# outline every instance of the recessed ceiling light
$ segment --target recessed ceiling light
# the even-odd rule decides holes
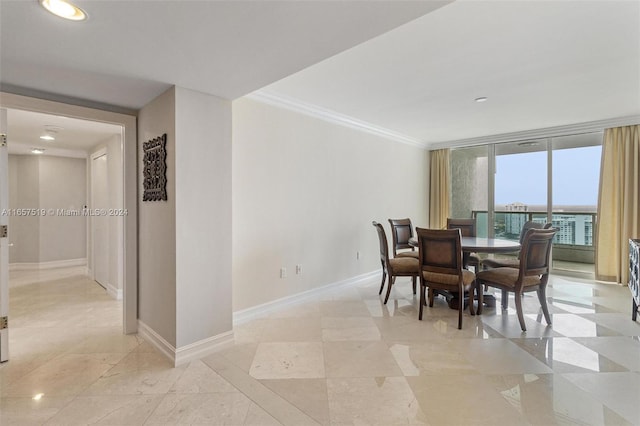
[[[46,151],[44,149],[38,148],[33,148],[31,151],[31,153],[36,154],[42,154]]]
[[[32,399],[37,401],[41,399],[44,395],[44,393],[39,393],[35,395],[32,398]]]
[[[72,4],[64,0],[40,0],[41,5],[47,10],[51,13],[62,18],[75,21],[81,21],[87,19],[87,14],[83,10]]]
[[[40,139],[48,141],[52,141],[56,139],[55,138],[52,134],[48,133],[39,137]]]
[[[475,99],[475,102],[479,102],[478,103],[487,101],[488,98],[486,97],[479,97]]]

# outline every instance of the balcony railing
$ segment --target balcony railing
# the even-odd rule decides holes
[[[574,262],[588,264],[594,264],[594,241],[597,216],[594,212],[557,211],[552,213],[552,225],[559,230],[554,239],[553,261]],[[499,238],[518,240],[523,224],[528,221],[538,222],[543,224],[548,222],[546,211],[508,211],[500,210],[494,212],[494,235]],[[475,210],[471,213],[477,221],[477,236],[488,236],[488,226],[487,222],[488,212],[484,210]]]

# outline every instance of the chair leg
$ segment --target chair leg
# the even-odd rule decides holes
[[[387,291],[386,294],[384,301],[384,304],[386,304],[388,300],[390,295],[391,289],[395,281],[395,277],[394,277],[389,274],[388,277]]]
[[[478,315],[482,314],[483,306],[484,291],[482,290],[482,286],[481,282],[476,284],[477,288],[476,288],[478,295],[478,302],[477,313]],[[488,287],[485,283],[484,287]]]
[[[416,295],[417,283],[417,278],[416,276],[412,276],[412,282],[413,290],[413,294]]]
[[[508,308],[508,291],[504,290],[502,290],[502,302],[501,300],[502,309],[505,310]]]
[[[433,289],[429,288],[428,299],[429,307],[433,307],[434,303],[434,293]]]
[[[514,296],[517,314],[521,326],[522,332],[526,331],[526,327],[523,313],[522,304],[522,294],[520,293],[515,293]]]
[[[385,281],[387,276],[386,271],[386,269],[384,269],[384,265],[383,264],[383,269],[381,285],[379,291],[379,295],[381,295],[383,290]]]
[[[426,286],[425,286],[421,284],[420,287],[420,299],[419,316],[419,320],[422,320],[423,313],[423,309],[426,302],[425,301],[425,294]]]
[[[470,286],[469,293],[469,309],[470,315],[475,315],[474,300],[475,299],[474,290],[476,287],[475,281],[471,287]]]
[[[462,329],[462,316],[464,304],[464,292],[460,292],[459,294],[458,301],[458,329]]]
[[[547,305],[546,298],[546,290],[544,287],[538,289],[537,292],[541,307],[546,321],[548,325],[551,325],[551,321]]]

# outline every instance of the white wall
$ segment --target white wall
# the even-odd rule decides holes
[[[176,88],[176,256],[177,290],[177,348],[231,331],[232,327],[232,266],[231,251],[232,237],[231,214],[231,101],[181,88]]]
[[[138,116],[138,299],[138,318],[175,348],[176,342],[176,195],[175,184],[176,180],[175,155],[176,138],[175,125],[175,88],[171,88],[141,109]],[[167,133],[167,201],[142,201],[144,180],[142,175],[143,143],[160,136]]]
[[[47,156],[40,156],[39,182],[40,194],[40,207],[47,209],[59,209],[79,211],[86,205],[86,159],[80,158],[70,158]],[[86,218],[81,216],[74,216],[52,215],[40,216],[40,262],[46,262],[77,259],[86,259]]]
[[[42,263],[86,258],[86,219],[81,216],[68,216],[48,213],[50,209],[81,210],[86,202],[86,159],[45,156],[10,155],[9,168],[10,208],[43,209],[48,212],[44,215],[10,218],[10,241],[13,245],[10,251],[10,263]]]
[[[142,144],[167,132],[167,189],[168,201],[152,202],[139,202],[139,319],[156,335],[164,340],[165,352],[173,350],[176,363],[181,362],[178,353],[181,348],[198,346],[198,351],[211,350],[209,343],[228,337],[232,329],[231,232],[231,102],[216,97],[174,86],[141,110],[139,116],[139,159],[143,158]],[[139,201],[143,193],[142,168],[139,172]]]
[[[390,239],[388,219],[410,217],[416,226],[426,226],[428,207],[428,154],[425,150],[396,142],[361,131],[333,124],[291,111],[243,98],[233,102],[233,310],[237,311],[380,269],[378,239],[371,220],[383,223]],[[288,269],[288,277],[282,280],[279,276],[281,266]],[[302,264],[302,274],[295,275],[295,264]],[[361,253],[360,260],[356,260],[356,251]]]

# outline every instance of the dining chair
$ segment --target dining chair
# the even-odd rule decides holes
[[[481,271],[476,274],[476,282],[478,290],[483,285],[502,289],[502,308],[506,309],[508,305],[508,292],[513,292],[514,296],[517,314],[522,331],[526,331],[522,307],[522,295],[526,292],[536,291],[547,324],[551,326],[551,320],[548,310],[546,299],[546,287],[548,282],[550,253],[553,238],[558,231],[557,227],[547,229],[531,229],[525,234],[520,255],[518,268],[502,267]],[[479,291],[478,313],[482,313],[483,292]]]
[[[392,248],[394,258],[403,257],[413,257],[418,259],[419,254],[412,245],[409,244],[409,239],[413,237],[413,228],[410,218],[404,219],[388,219],[391,226],[393,243]],[[398,251],[400,250],[406,250],[404,251]]]
[[[380,252],[380,258],[382,266],[382,280],[379,292],[381,294],[384,287],[385,280],[388,278],[387,290],[384,302],[386,304],[390,295],[391,289],[395,282],[395,278],[399,276],[407,276],[412,277],[413,290],[413,294],[416,294],[416,283],[419,272],[419,260],[413,257],[406,257],[390,258],[389,253],[387,239],[383,226],[375,221],[371,222],[376,229],[379,238]]]
[[[506,267],[511,267],[515,268],[519,267],[520,252],[519,251],[517,257],[503,258],[488,258],[482,260],[482,265],[483,269],[491,268]],[[522,246],[523,241],[526,234],[529,229],[549,229],[552,225],[552,223],[548,223],[544,224],[532,221],[527,221],[523,226],[519,238],[519,242]]]
[[[462,237],[476,237],[476,218],[467,219],[451,218],[447,218],[447,229],[460,229]],[[469,266],[473,266],[475,272],[479,271],[481,263],[481,259],[474,253],[465,253],[465,267]]]
[[[462,315],[464,308],[464,292],[469,291],[469,311],[474,316],[474,307],[473,309],[475,273],[463,268],[463,256],[461,244],[461,229],[441,230],[436,230],[420,228],[416,228],[420,260],[420,297],[419,320],[422,320],[426,289],[429,288],[429,307],[433,307],[434,299],[434,290],[444,290],[458,294],[458,329],[462,329]]]

